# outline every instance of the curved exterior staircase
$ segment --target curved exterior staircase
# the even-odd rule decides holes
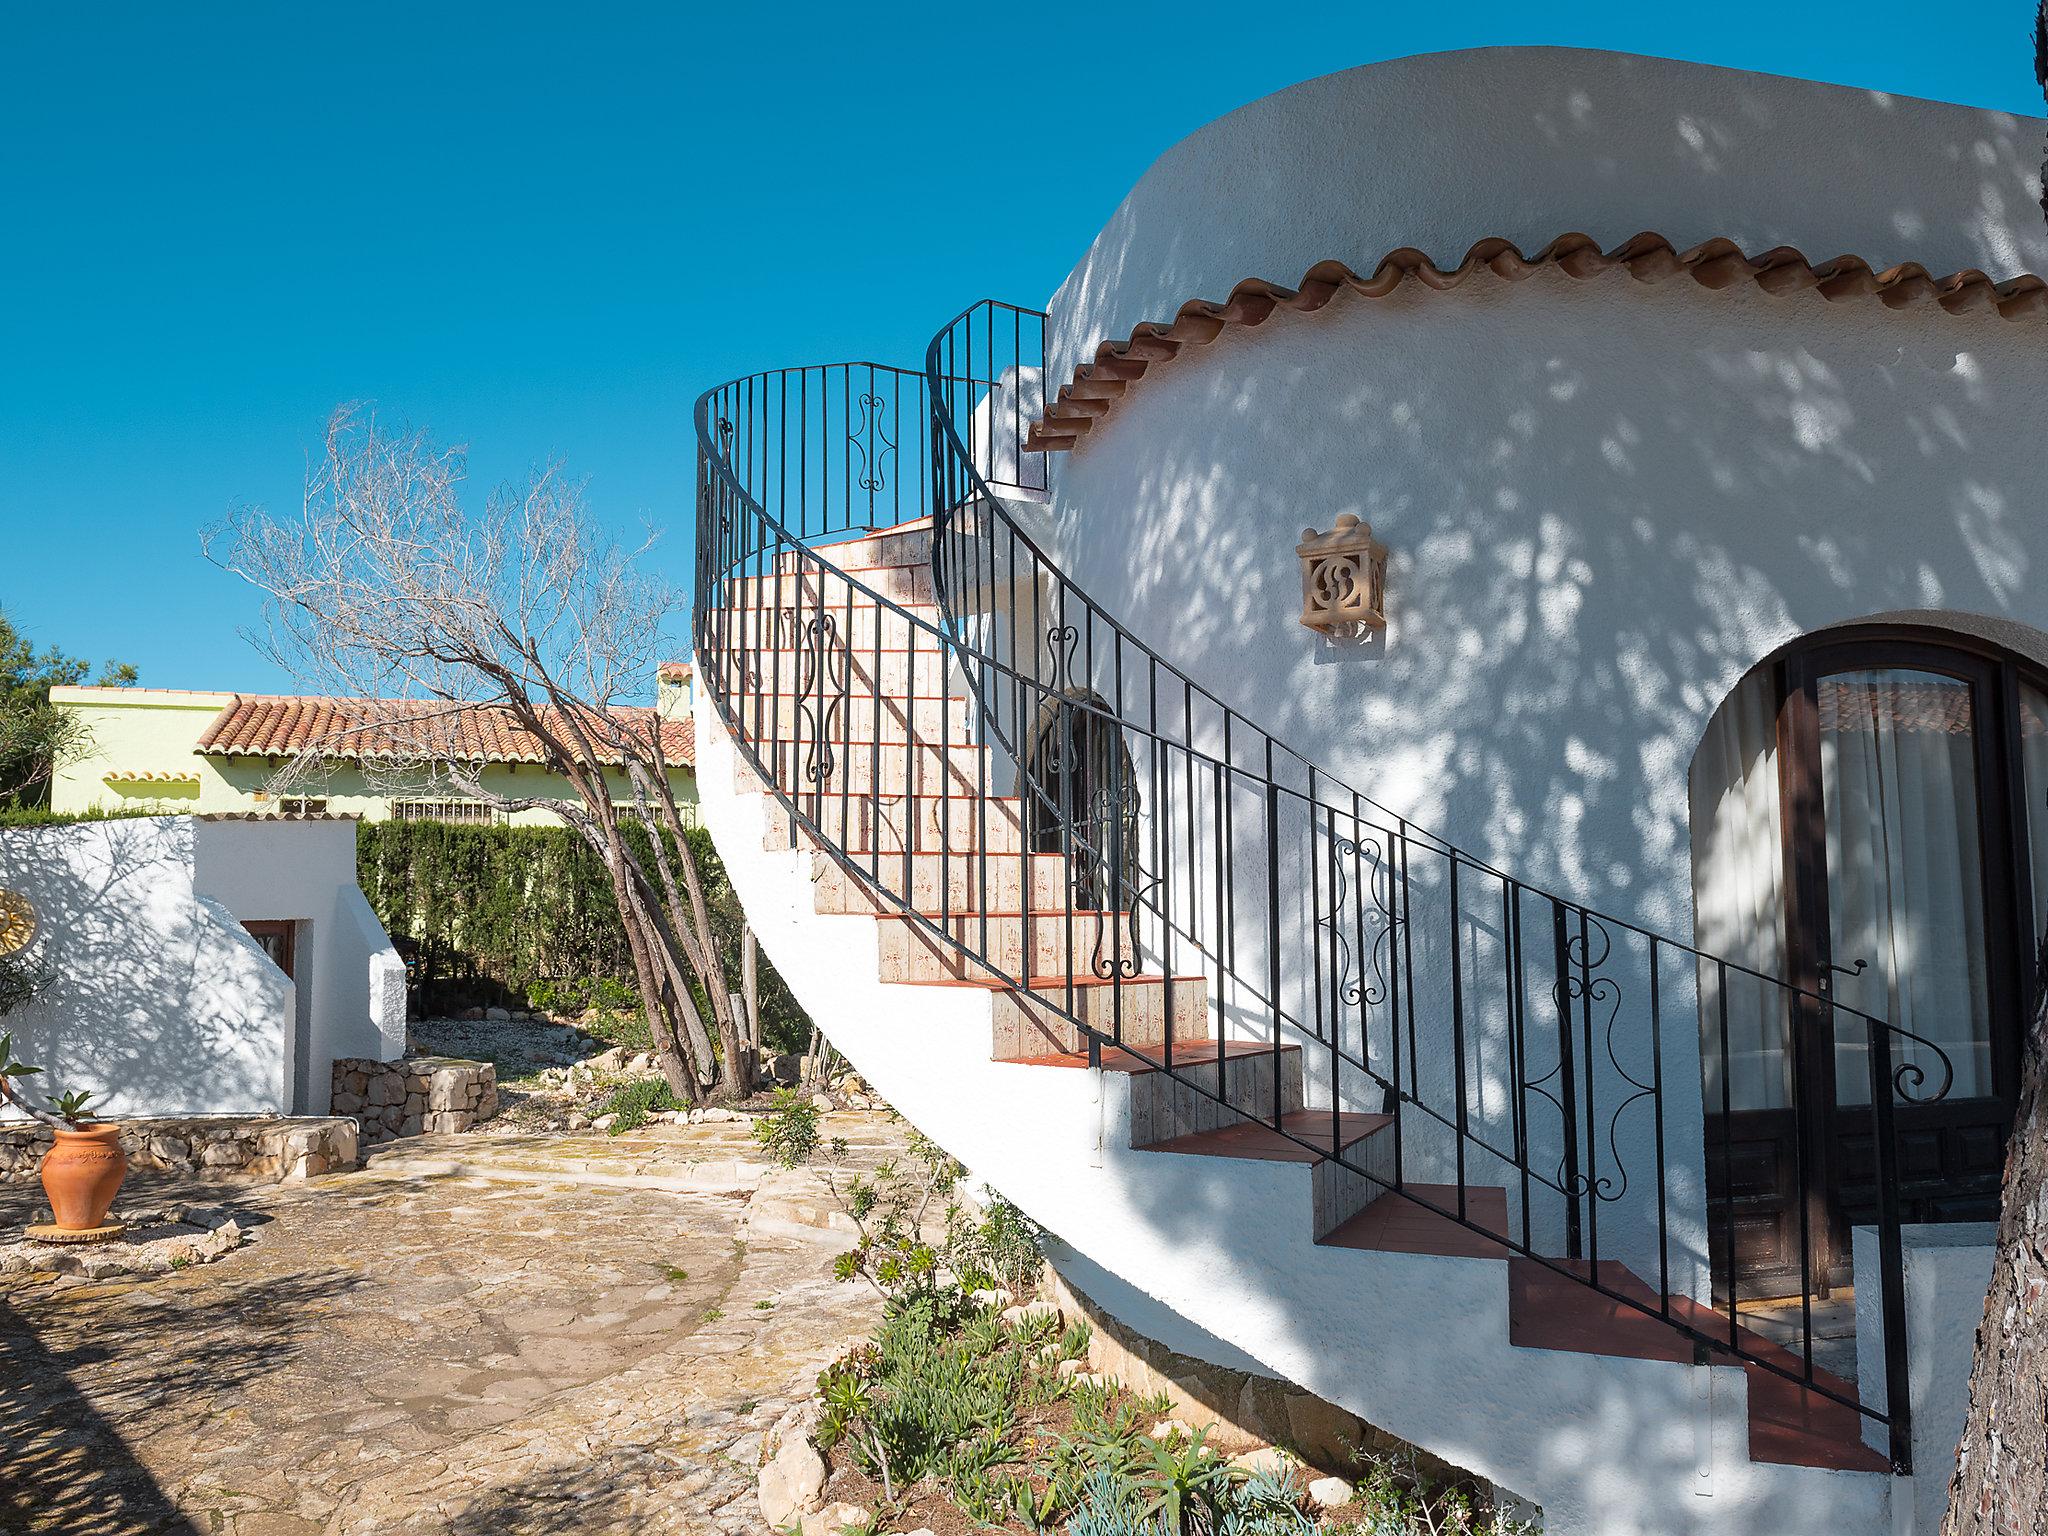
[[[1538,1505],[1553,1532],[1796,1533],[1886,1529],[1903,1404],[1862,1402],[1856,1384],[1816,1363],[1809,1276],[1801,1330],[1768,1338],[1708,1278],[1711,1242],[1668,1123],[1687,1084],[1663,1085],[1655,1030],[1742,986],[1779,984],[1525,885],[1401,821],[1292,756],[1128,634],[1069,583],[1028,532],[1045,497],[1043,459],[1023,451],[1043,317],[986,303],[935,339],[923,375],[862,364],[771,372],[721,386],[701,399],[697,631],[702,811],[763,944],[834,1043],[904,1114],[1063,1241],[1066,1260],[1161,1308],[1197,1334]]]

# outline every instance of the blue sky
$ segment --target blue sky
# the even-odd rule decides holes
[[[291,507],[328,411],[355,399],[470,448],[476,490],[561,457],[608,519],[661,524],[672,575],[688,574],[692,399],[714,381],[763,366],[863,357],[913,364],[931,330],[976,297],[1043,301],[1136,176],[1162,148],[1216,114],[1300,79],[1391,56],[1495,43],[1564,43],[1678,57],[2036,113],[2026,3],[1751,9],[1631,3],[1297,6],[546,5],[33,5],[17,0],[0,10],[0,608],[41,643],[137,662],[148,685],[263,690],[290,686],[238,634],[258,616],[252,595],[200,559],[197,530],[240,501]]]

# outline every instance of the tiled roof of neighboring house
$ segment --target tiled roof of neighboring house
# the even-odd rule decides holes
[[[1060,389],[1030,430],[1029,449],[1057,451],[1071,448],[1153,364],[1173,358],[1184,345],[1210,342],[1227,326],[1257,326],[1278,309],[1306,312],[1319,309],[1342,290],[1381,298],[1411,279],[1436,290],[1450,290],[1483,273],[1511,282],[1550,268],[1584,279],[1620,267],[1643,283],[1683,275],[1712,290],[1748,281],[1774,295],[1814,288],[1829,300],[1871,297],[1896,310],[1933,304],[1950,313],[1989,311],[2010,319],[2048,315],[2048,281],[2028,273],[1997,282],[1974,268],[1936,277],[1915,262],[1877,270],[1853,254],[1814,263],[1793,247],[1780,246],[1752,258],[1727,238],[1713,238],[1680,253],[1656,232],[1643,232],[1605,252],[1586,234],[1564,234],[1530,257],[1505,238],[1488,238],[1473,245],[1458,266],[1446,271],[1413,247],[1391,251],[1365,276],[1338,260],[1319,262],[1292,288],[1255,278],[1239,282],[1223,302],[1196,300],[1183,304],[1171,321],[1140,323],[1125,340],[1105,340]]]
[[[396,727],[407,720],[429,723],[437,752],[471,761],[541,764],[547,759],[541,742],[501,707],[297,696],[237,695],[213,720],[198,740],[197,751],[208,756],[288,756],[307,751],[343,761],[417,755]],[[695,767],[695,721],[662,720],[652,708],[620,705],[611,712],[636,727],[658,724],[665,758],[672,767]]]

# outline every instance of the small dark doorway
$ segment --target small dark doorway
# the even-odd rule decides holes
[[[1759,919],[1780,921],[1778,965],[1759,965],[1825,1002],[1757,984],[1729,987],[1736,1029],[1724,1058],[1721,1031],[1703,1026],[1710,1218],[1717,1288],[1756,1298],[1847,1280],[1851,1227],[1877,1220],[1879,1185],[1870,1018],[1886,1022],[1900,1220],[1913,1223],[1996,1219],[2004,1149],[2016,1098],[2025,1001],[2033,984],[2040,877],[2048,846],[2048,695],[2020,661],[1994,648],[1927,631],[1874,628],[1831,632],[1791,646],[1755,681],[1770,691],[1778,853],[1773,902],[1756,901]]]
[[[1027,747],[1025,768],[1026,834],[1033,853],[1065,855],[1070,861],[1069,897],[1075,906],[1099,910],[1129,910],[1138,884],[1137,827],[1141,801],[1132,760],[1105,702],[1091,693],[1048,698],[1038,713]]]
[[[292,920],[255,920],[243,922],[243,927],[294,985],[294,1007],[292,1051],[292,1080],[289,1086],[289,1110],[293,1113],[308,1113],[313,1103],[312,1088],[310,997],[306,988],[300,985],[296,965],[299,923]]]

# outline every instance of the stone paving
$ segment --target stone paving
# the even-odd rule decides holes
[[[250,1215],[257,1240],[216,1264],[129,1283],[47,1278],[0,1294],[0,1532],[91,1536],[453,1536],[764,1531],[752,1492],[761,1432],[810,1390],[817,1370],[872,1327],[875,1306],[864,1288],[830,1279],[829,1260],[847,1241],[814,1174],[765,1169],[743,1123],[653,1129],[616,1138],[473,1134],[413,1139],[376,1154],[365,1169],[296,1186],[205,1188],[205,1198]],[[881,1116],[835,1114],[823,1122],[865,1164],[894,1152],[902,1132]],[[0,1222],[23,1220],[29,1199],[0,1190]]]

